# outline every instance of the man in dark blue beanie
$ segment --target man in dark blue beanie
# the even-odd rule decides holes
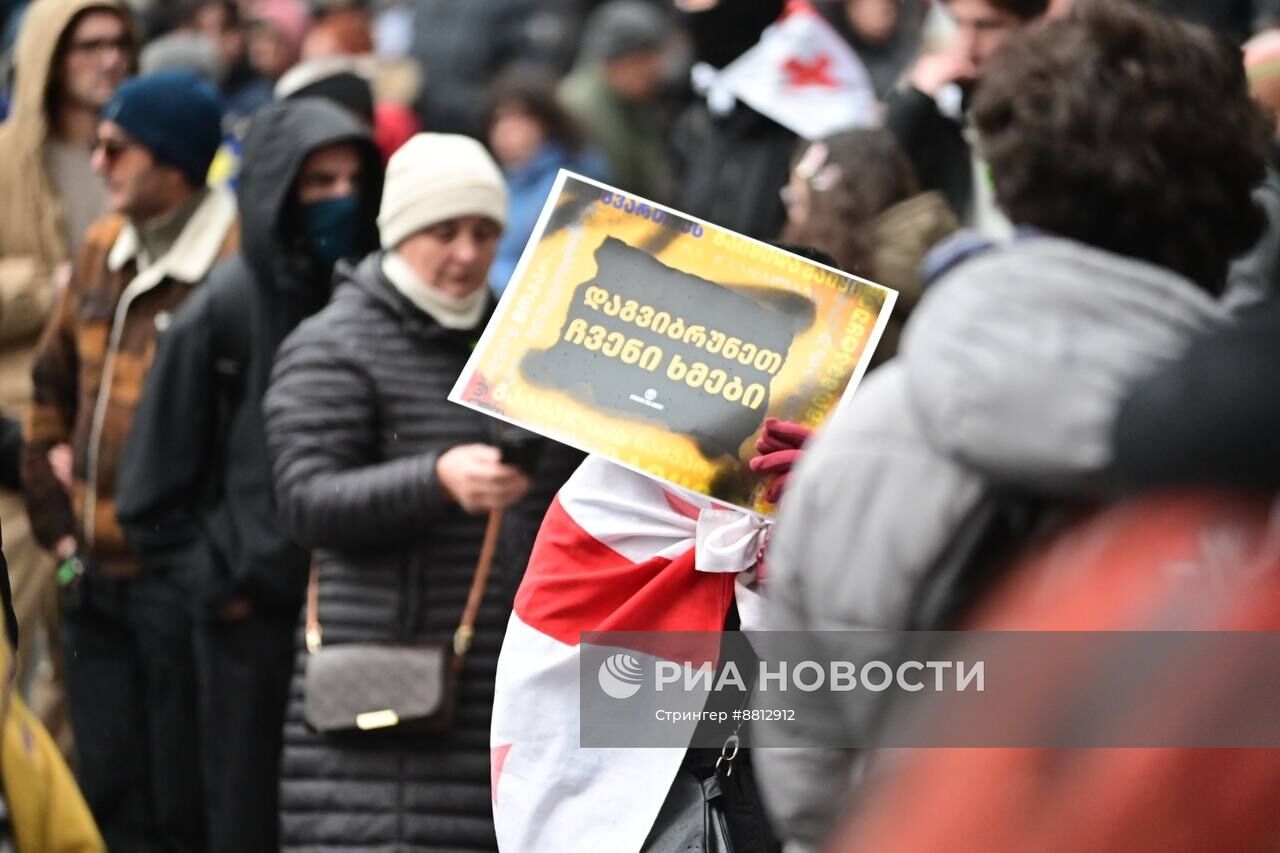
[[[214,87],[188,69],[168,69],[126,81],[102,110],[102,121],[148,151],[157,164],[175,169],[183,175],[191,187],[202,187],[211,162],[221,143],[222,104]]]
[[[23,485],[36,537],[59,558],[65,671],[71,721],[76,740],[79,781],[110,850],[206,850],[192,621],[182,568],[151,572],[128,547],[116,516],[117,470],[158,340],[177,310],[216,263],[238,251],[239,229],[236,202],[228,190],[207,188],[204,177],[220,141],[220,103],[212,88],[189,71],[169,69],[123,83],[103,109],[92,154],[93,168],[104,178],[111,214],[90,226],[64,292],[36,351],[33,400],[22,458]]]

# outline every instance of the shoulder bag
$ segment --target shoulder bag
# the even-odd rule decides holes
[[[358,643],[323,646],[318,607],[318,569],[313,559],[307,590],[305,637],[308,654],[304,684],[304,716],[308,725],[317,732],[336,735],[380,731],[403,733],[438,733],[448,731],[453,721],[459,677],[474,634],[474,627],[491,569],[503,512],[491,511],[464,612],[451,646],[443,643],[418,645]]]

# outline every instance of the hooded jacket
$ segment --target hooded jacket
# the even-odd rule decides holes
[[[0,216],[0,410],[15,417],[22,417],[31,399],[31,361],[38,336],[52,312],[56,296],[52,279],[53,269],[70,258],[62,205],[44,160],[44,144],[52,132],[47,108],[53,61],[63,33],[80,13],[91,8],[114,9],[128,22],[129,11],[123,0],[43,0],[32,4],[25,17],[16,49],[16,81],[9,117],[0,128],[0,199],[13,200],[22,205],[22,214]]]
[[[1218,325],[1225,316],[1210,296],[1168,270],[1058,238],[1032,237],[958,265],[928,292],[906,330],[901,358],[874,372],[811,445],[790,484],[770,551],[769,628],[791,630],[898,630],[906,624],[913,591],[981,497],[996,485],[1010,485],[1047,495],[1104,497],[1119,488],[1111,432],[1125,394],[1158,364],[1177,357],[1197,331]],[[784,836],[816,844],[846,800],[851,763],[847,750],[761,750],[761,779]],[[875,708],[851,694],[826,715],[847,731],[862,731]],[[805,733],[793,732],[797,746],[812,742]]]
[[[27,415],[33,395],[32,364],[39,335],[51,316],[57,296],[53,279],[54,270],[69,259],[68,227],[63,205],[45,160],[46,143],[52,131],[47,107],[58,44],[75,17],[89,8],[114,9],[129,21],[128,9],[121,0],[42,0],[26,9],[15,50],[16,74],[9,115],[0,130],[0,198],[20,206],[20,214],[0,215],[0,413],[21,422]],[[52,581],[50,559],[34,535],[21,490],[0,487],[0,514],[6,529],[9,558],[23,622],[33,628],[43,620],[38,610],[45,597],[37,591]]]
[[[332,271],[319,265],[308,247],[293,189],[308,154],[342,142],[357,145],[363,159],[361,252],[376,247],[375,215],[381,195],[382,171],[377,151],[367,131],[343,109],[318,98],[269,105],[256,115],[250,128],[238,191],[243,236],[240,253],[214,270],[206,284],[185,304],[159,342],[154,365],[145,385],[119,473],[117,515],[145,571],[176,569],[193,585],[198,608],[215,610],[233,596],[246,596],[258,607],[296,613],[305,579],[306,558],[277,525],[260,407],[278,344],[305,318],[322,308],[330,296]]]

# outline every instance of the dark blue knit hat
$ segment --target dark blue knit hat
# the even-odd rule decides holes
[[[101,116],[103,120],[114,122],[150,152],[156,160],[181,170],[195,186],[203,186],[211,163],[221,143],[222,105],[216,89],[188,69],[166,69],[125,81],[105,107]]]

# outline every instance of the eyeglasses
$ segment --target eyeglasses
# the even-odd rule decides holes
[[[98,55],[114,50],[120,53],[130,53],[133,48],[133,40],[127,36],[122,36],[113,39],[109,38],[90,39],[71,43],[68,48],[70,52]]]
[[[118,158],[129,149],[139,144],[131,140],[109,137],[97,137],[92,144],[92,152],[102,151],[103,156],[108,166],[113,165]]]

